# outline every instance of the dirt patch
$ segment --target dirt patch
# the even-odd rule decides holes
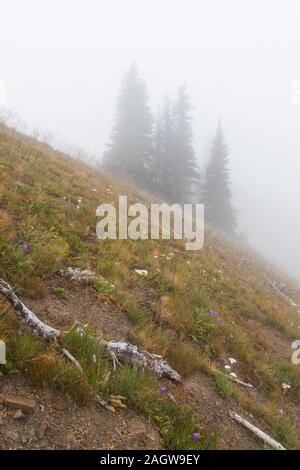
[[[238,407],[234,401],[228,398],[222,398],[215,390],[211,379],[207,376],[201,373],[197,374],[186,380],[186,384],[194,398],[196,408],[203,420],[205,428],[216,430],[218,437],[220,449],[244,450],[248,449],[253,450],[264,449],[263,444],[254,438],[252,434],[231,419],[228,414],[229,410],[236,412],[255,424],[251,415]]]
[[[0,387],[0,401],[7,393],[35,399],[37,403],[36,409],[32,415],[26,415],[21,419],[14,418],[15,410],[10,410],[0,405],[0,449],[160,449],[160,437],[157,431],[148,420],[134,411],[129,409],[116,414],[104,410],[96,405],[92,405],[80,408],[71,399],[57,392],[47,389],[39,390],[31,387],[27,382],[22,375],[8,378],[1,378]]]
[[[104,336],[108,339],[119,340],[126,339],[129,332],[132,327],[127,318],[126,312],[122,311],[113,303],[105,302],[99,299],[89,286],[77,285],[70,290],[69,283],[61,278],[56,278],[50,283],[49,295],[46,299],[34,300],[26,299],[26,305],[36,313],[39,318],[52,326],[63,329],[67,329],[71,327],[76,320],[84,324],[89,324],[97,329],[101,330]],[[54,295],[53,290],[56,287],[63,287],[68,300],[60,300]]]
[[[266,326],[252,319],[247,319],[247,324],[250,330],[251,331],[255,331],[256,343],[261,347],[270,353],[275,359],[288,361],[292,351],[291,346],[291,340],[276,329]]]

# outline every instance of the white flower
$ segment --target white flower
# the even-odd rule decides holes
[[[230,370],[231,370],[231,366],[227,365],[225,365],[225,369]]]
[[[284,390],[291,389],[291,386],[289,384],[283,383],[282,382],[282,387]]]
[[[231,372],[230,375],[231,377],[236,378],[237,378],[237,375],[233,372]]]
[[[229,360],[228,361],[232,364],[238,363],[237,362],[237,360],[231,357],[227,359]]]

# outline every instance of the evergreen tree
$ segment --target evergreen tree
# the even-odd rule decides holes
[[[148,98],[144,82],[139,78],[136,66],[133,64],[125,76],[123,82],[117,105],[117,114],[111,137],[111,143],[108,150],[104,154],[103,164],[105,168],[133,180],[142,186],[150,183],[152,177],[151,170],[153,164],[152,159],[153,152],[152,143],[152,117],[148,105]]]
[[[191,116],[190,117],[191,106],[189,102],[189,98],[186,92],[185,85],[179,88],[176,102],[173,111],[174,132],[173,153],[173,178],[171,190],[172,198],[175,201],[181,203],[189,202],[193,193],[193,185],[197,182],[197,178],[199,177],[194,149],[193,146],[193,134]]]
[[[153,164],[156,186],[157,191],[168,200],[172,200],[174,195],[172,191],[174,186],[174,172],[175,144],[175,132],[172,109],[172,105],[170,99],[166,96],[162,109],[159,113],[156,122],[154,137],[154,166]]]
[[[225,140],[222,128],[220,121],[212,145],[211,158],[207,168],[206,179],[203,192],[205,207],[205,218],[208,223],[225,232],[232,234],[235,232],[237,223],[236,220],[237,214],[231,203],[230,176],[228,165],[228,155],[229,153],[228,146]]]

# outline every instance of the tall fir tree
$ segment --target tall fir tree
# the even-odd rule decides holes
[[[171,190],[172,200],[181,203],[190,202],[193,191],[193,187],[199,177],[197,164],[193,144],[193,138],[192,119],[190,113],[192,108],[189,102],[189,98],[186,92],[185,86],[181,86],[178,91],[177,98],[173,111],[174,132],[173,155],[173,178]]]
[[[155,176],[156,188],[159,193],[167,199],[172,200],[173,198],[172,188],[174,187],[174,169],[175,147],[175,131],[172,104],[169,98],[165,97],[162,109],[160,111],[157,117],[154,136],[154,163],[153,167]]]
[[[237,226],[237,213],[233,206],[231,201],[230,176],[230,172],[228,166],[229,160],[228,156],[229,152],[228,146],[225,139],[221,123],[219,122],[215,136],[213,140],[212,147],[211,158],[208,165],[206,175],[206,180],[204,186],[203,195],[205,207],[205,218],[208,223],[217,228],[229,234],[234,234]]]
[[[153,119],[148,104],[148,98],[146,90],[145,83],[139,78],[136,66],[133,63],[124,78],[117,104],[117,112],[116,121],[111,136],[111,142],[108,150],[104,153],[103,162],[103,166],[111,171],[126,177],[127,178],[134,181],[141,186],[149,185],[152,178],[153,154],[152,135]]]

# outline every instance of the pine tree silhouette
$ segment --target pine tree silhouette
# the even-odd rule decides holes
[[[225,232],[232,234],[235,232],[237,221],[237,213],[233,207],[231,201],[230,174],[228,166],[229,158],[228,160],[229,151],[228,146],[225,140],[221,122],[219,122],[212,146],[211,158],[207,168],[206,177],[203,194],[205,206],[205,218],[208,223]]]
[[[148,104],[148,98],[144,82],[139,78],[136,66],[133,63],[124,78],[117,105],[117,112],[116,121],[111,136],[111,142],[108,149],[104,154],[103,163],[104,167],[131,180],[133,180],[141,186],[149,185],[152,178],[151,169],[153,164],[152,159],[153,155],[152,134],[152,129],[153,119]]]

